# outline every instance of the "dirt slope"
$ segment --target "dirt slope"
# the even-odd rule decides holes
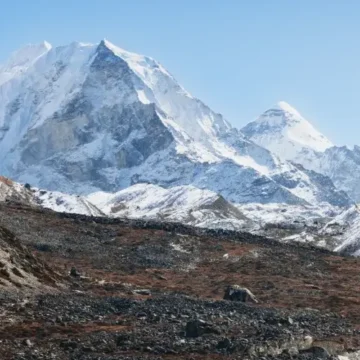
[[[0,225],[10,230],[36,255],[67,278],[70,286],[57,295],[44,294],[28,297],[27,304],[20,313],[11,301],[5,299],[0,306],[14,321],[0,327],[0,348],[6,359],[245,359],[275,359],[329,359],[339,353],[360,349],[360,311],[359,287],[360,262],[357,258],[342,257],[328,251],[299,245],[284,245],[271,240],[249,234],[215,230],[202,230],[174,224],[122,220],[60,214],[9,203],[0,205]],[[228,284],[238,284],[249,288],[259,300],[259,304],[251,305],[222,300],[225,288]],[[23,301],[20,295],[16,303]]]

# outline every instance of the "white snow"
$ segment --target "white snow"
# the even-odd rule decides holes
[[[34,196],[36,200],[36,203],[40,205],[45,208],[51,209],[57,212],[63,212],[70,213],[83,214],[91,216],[102,216],[103,214],[99,209],[88,201],[83,197],[77,195],[73,195],[56,192],[52,192],[38,189],[34,189]]]
[[[327,234],[337,238],[340,245],[335,248],[335,251],[342,251],[350,249],[350,253],[356,256],[360,256],[360,209],[357,205],[355,205],[349,209],[344,211],[328,223],[321,231],[323,234]]]
[[[48,191],[32,187],[28,188],[21,184],[4,177],[0,176],[0,201],[13,200],[22,202],[25,204],[33,206],[40,206],[60,212],[74,213],[97,216],[102,216],[103,214],[100,210],[83,197],[76,195],[64,194],[64,193]]]
[[[48,42],[45,41],[39,44],[30,44],[13,53],[5,64],[1,65],[0,63],[0,85],[1,85],[24,72],[38,60],[42,56],[48,52],[52,47]]]
[[[268,224],[293,223],[294,221],[303,222],[307,222],[312,219],[328,217],[332,214],[333,208],[327,204],[322,204],[322,206],[304,205],[273,204],[267,204],[251,203],[249,204],[236,204],[237,208],[247,217],[263,226],[263,225]]]
[[[284,101],[280,101],[275,105],[275,109],[278,109],[293,115],[293,116],[298,118],[302,118],[301,114],[293,107],[291,105]]]
[[[201,227],[222,227],[234,229],[243,229],[249,226],[250,222],[228,203],[223,202],[217,206],[216,203],[220,199],[219,195],[208,190],[202,190],[192,186],[179,186],[167,189],[151,184],[138,184],[114,194],[99,192],[88,195],[86,199],[109,216],[148,219],[154,219],[168,221],[182,222]]]
[[[354,351],[356,352],[352,352],[341,354],[343,355],[338,355],[338,359],[341,360],[360,360],[360,351]]]
[[[322,152],[333,146],[333,144],[296,110],[290,105],[283,101],[281,101],[262,114],[259,118],[245,126],[242,130],[251,140],[273,152],[283,159],[296,161],[301,153]]]
[[[340,195],[328,185],[317,181],[312,174],[292,162],[297,162],[308,168],[331,175],[338,187],[356,190],[360,197],[355,174],[360,173],[360,149],[336,148],[289,104],[281,101],[243,129],[244,134],[233,128],[224,118],[186,91],[160,63],[149,57],[128,52],[106,41],[99,44],[76,43],[54,48],[47,43],[28,46],[13,54],[9,61],[0,67],[0,173],[14,176],[17,180],[55,191],[48,191],[35,188],[30,193],[20,184],[0,184],[0,201],[11,196],[54,210],[100,216],[105,213],[109,216],[179,221],[194,226],[242,230],[249,229],[258,231],[261,225],[300,222],[307,225],[314,219],[331,217],[339,210],[325,202],[333,195],[335,199]],[[334,221],[342,222],[345,233],[334,235],[342,246],[339,250],[359,241],[360,217],[351,213],[336,217]],[[303,241],[321,243],[314,236],[300,229],[296,234],[285,233],[283,241]],[[155,146],[152,138],[154,128],[169,139],[165,146]],[[331,234],[334,228],[330,223],[320,231],[325,237]],[[154,151],[138,151],[136,144],[147,150],[154,147]],[[98,192],[98,189],[109,189],[115,193]],[[100,53],[100,62],[94,67]]]

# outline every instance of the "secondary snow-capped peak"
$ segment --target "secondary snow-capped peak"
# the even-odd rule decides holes
[[[323,152],[334,145],[322,134],[294,108],[284,101],[281,101],[263,113],[259,118],[245,126],[242,130],[243,133],[256,143],[279,155],[279,156],[288,160],[296,160],[299,154],[303,152]]]

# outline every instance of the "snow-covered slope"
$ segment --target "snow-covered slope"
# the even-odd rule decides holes
[[[70,195],[58,192],[42,190],[35,188],[31,188],[29,184],[20,184],[2,176],[0,176],[0,202],[9,201],[21,202],[26,205],[35,206],[39,206],[59,212],[75,213],[93,216],[102,216],[103,214],[99,209],[82,196]]]
[[[66,193],[87,194],[97,191],[116,192],[137,183],[145,182],[167,187],[190,185],[221,194],[228,201],[238,203],[249,202],[303,204],[319,204],[325,201],[336,206],[348,206],[349,199],[334,188],[320,186],[311,174],[288,162],[281,160],[274,154],[246,138],[237,130],[231,127],[225,119],[188,93],[163,66],[151,58],[127,52],[104,40],[95,45],[80,43],[54,48],[46,43],[34,48],[40,51],[34,51],[32,47],[19,50],[1,70],[0,77],[10,72],[12,76],[0,85],[0,173],[22,182],[27,182],[37,187]],[[21,71],[16,70],[21,64]]]
[[[306,164],[307,168],[312,168],[316,171],[320,172],[328,176],[338,188],[348,193],[353,200],[359,203],[360,199],[360,188],[358,179],[360,178],[360,147],[354,146],[353,150],[345,146],[340,147],[335,146],[328,149],[317,158],[318,161],[314,161]]]
[[[312,126],[310,122],[303,118],[300,113],[284,101],[281,101],[273,107],[262,114],[259,118],[245,126],[241,131],[256,143],[264,147],[278,155],[284,159],[299,162],[303,157],[310,156],[318,152],[323,152],[334,145],[322,134]]]
[[[26,187],[7,178],[0,175],[0,201],[5,201],[10,200],[15,201],[22,202],[26,204],[33,204],[33,198],[32,194]]]
[[[269,226],[280,226],[288,227],[295,224],[299,224],[303,227],[319,219],[328,219],[325,223],[338,215],[331,206],[325,206],[321,207],[308,205],[304,205],[272,204],[265,204],[251,203],[249,204],[235,204],[236,207],[249,219],[259,224],[261,228]]]
[[[75,195],[71,195],[59,192],[53,191],[49,191],[37,189],[33,189],[32,192],[33,192],[34,202],[39,206],[53,210],[57,212],[61,212],[81,214],[92,216],[104,216],[103,212],[100,210],[83,196]]]
[[[190,186],[180,186],[167,189],[155,185],[147,184],[137,184],[114,194],[100,192],[89,195],[87,199],[109,216],[133,218],[152,219],[180,222],[195,226],[210,228],[243,229],[256,226],[247,218],[234,206],[216,193],[207,190],[203,190]]]

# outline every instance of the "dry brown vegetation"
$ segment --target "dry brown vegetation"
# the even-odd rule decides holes
[[[29,208],[18,204],[1,204],[0,209],[0,225],[5,226],[30,248],[33,254],[64,276],[64,283],[70,287],[62,291],[65,297],[46,299],[38,305],[35,300],[22,312],[10,312],[16,321],[2,326],[0,336],[7,341],[1,345],[7,351],[20,351],[22,342],[27,339],[39,345],[44,358],[52,351],[61,359],[75,359],[74,354],[80,359],[110,359],[175,358],[214,359],[240,355],[239,349],[233,352],[219,350],[216,344],[224,337],[228,337],[241,350],[243,338],[255,341],[271,330],[262,328],[268,326],[275,332],[284,330],[309,334],[315,339],[314,344],[334,353],[359,348],[360,312],[360,262],[357,258],[343,257],[327,251],[299,245],[286,245],[248,234],[199,234],[176,225],[151,225],[122,221],[107,221],[81,216],[65,216],[48,211]],[[189,317],[198,316],[203,317],[219,329],[220,334],[211,335],[203,341],[204,346],[185,341],[184,350],[174,340],[161,345],[164,351],[158,351],[146,331],[162,333],[164,329],[177,340],[188,318],[177,313],[189,307]],[[238,284],[249,288],[257,297],[259,304],[240,309],[234,304],[222,300],[225,287],[230,284]],[[63,341],[79,341],[85,349],[94,334],[138,337],[134,346],[127,342],[105,351],[99,344],[81,352],[78,345],[61,345]],[[84,314],[78,319],[67,314],[69,301],[76,307],[78,301],[84,302],[83,295],[91,300],[85,307],[102,310]],[[150,300],[172,313],[172,306],[178,306],[174,318],[160,321]],[[281,323],[289,317],[309,320],[296,320],[296,329],[287,324],[279,329],[269,321],[267,310]],[[249,311],[254,319],[259,318],[259,329],[253,334],[247,319],[241,317]],[[109,298],[121,299],[121,311],[107,310]],[[64,312],[58,320],[49,309],[63,306]],[[83,277],[72,279],[67,273],[74,266]],[[127,308],[126,301],[140,313],[146,313],[144,320]],[[136,294],[135,289],[149,289],[152,295]],[[213,306],[219,307],[220,315],[206,312]],[[233,323],[225,318],[238,317],[243,323]],[[102,305],[94,305],[100,301]]]

